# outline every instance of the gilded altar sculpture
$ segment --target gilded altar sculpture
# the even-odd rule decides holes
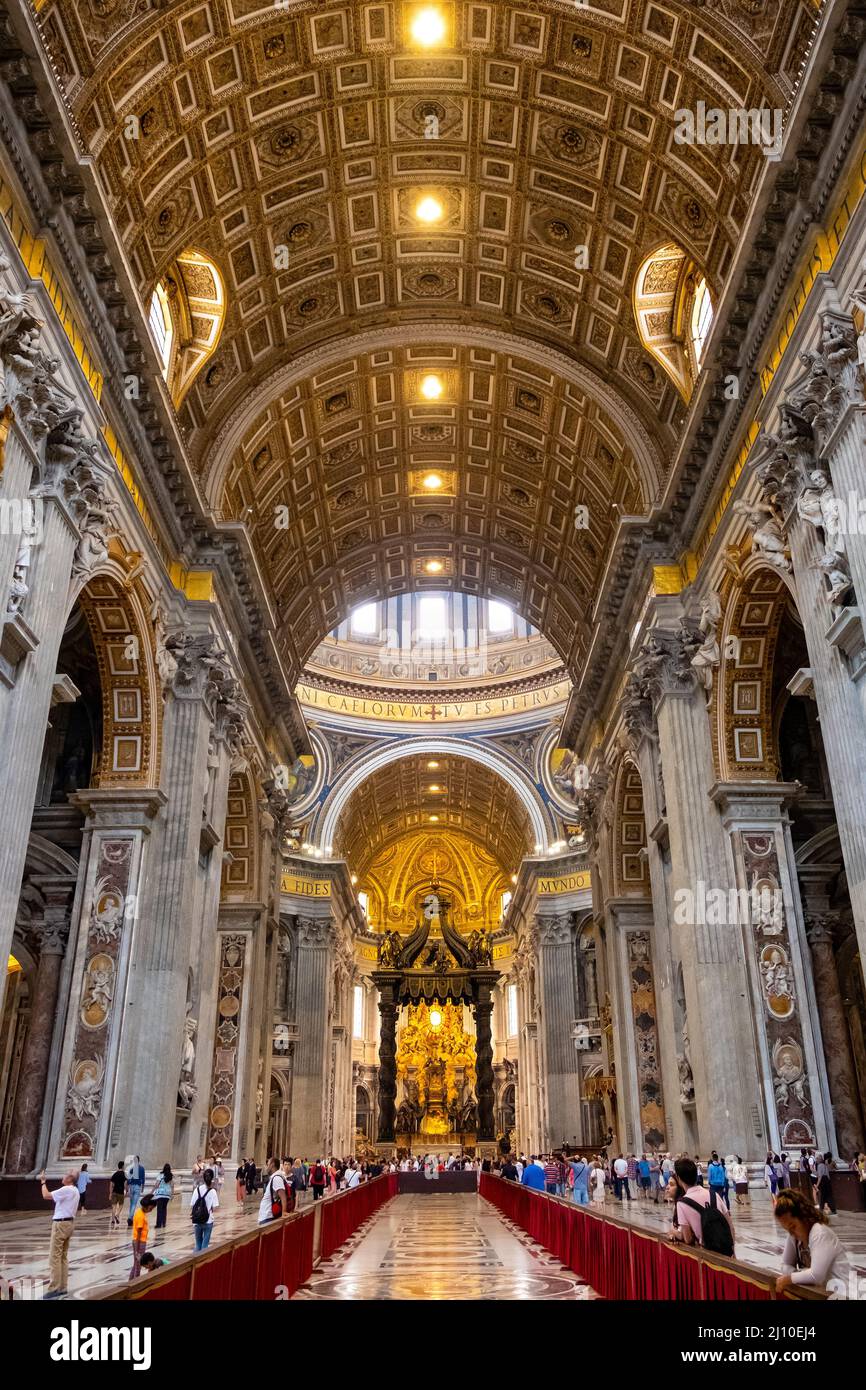
[[[397,1073],[403,1096],[399,1109],[401,1132],[412,1133],[419,1129],[422,1135],[446,1135],[460,1129],[459,1118],[471,1100],[475,1084],[475,1043],[471,1035],[463,1030],[463,1006],[451,1003],[430,1006],[424,1001],[409,1007],[407,1021],[400,1030],[397,1049]]]

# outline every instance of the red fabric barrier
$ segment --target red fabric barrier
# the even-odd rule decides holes
[[[142,1281],[148,1280],[148,1287],[135,1297],[148,1301],[189,1301],[192,1281],[192,1270],[188,1269],[178,1273],[176,1277],[163,1283],[151,1283],[152,1276],[141,1276]]]
[[[769,1289],[740,1275],[733,1274],[729,1270],[715,1267],[705,1262],[704,1269],[705,1299],[710,1300],[749,1301],[772,1301],[773,1295]]]
[[[701,1269],[698,1259],[685,1251],[682,1246],[678,1247],[671,1245],[659,1244],[659,1296],[664,1299],[674,1299],[678,1300],[701,1299],[703,1295]]]
[[[229,1300],[232,1295],[232,1273],[233,1249],[229,1246],[212,1257],[201,1258],[194,1267],[191,1297],[193,1301],[206,1300]]]
[[[634,1284],[633,1297],[639,1301],[654,1300],[660,1298],[659,1285],[659,1266],[658,1241],[654,1238],[644,1236],[632,1231],[631,1248],[632,1252]]]
[[[283,1281],[283,1244],[284,1232],[279,1223],[272,1223],[263,1228],[259,1236],[259,1257],[254,1297],[258,1300],[274,1301],[275,1290]],[[308,1223],[312,1228],[312,1213],[306,1214],[293,1224]]]
[[[630,1232],[624,1228],[607,1223],[601,1223],[603,1227],[603,1249],[604,1269],[606,1285],[604,1297],[612,1299],[628,1299],[634,1297],[630,1255]]]
[[[250,1291],[256,1288],[257,1272],[261,1239],[258,1233],[255,1238],[235,1247],[231,1271],[231,1291],[230,1295],[232,1299],[242,1299],[251,1297]]]
[[[766,1276],[711,1263],[711,1258],[669,1243],[665,1238],[618,1225],[579,1206],[575,1207],[515,1183],[482,1173],[479,1193],[592,1287],[602,1298],[622,1300],[771,1300],[774,1295]]]

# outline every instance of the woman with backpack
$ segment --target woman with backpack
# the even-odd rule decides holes
[[[152,1194],[155,1201],[157,1214],[156,1225],[157,1230],[165,1228],[166,1224],[168,1204],[173,1194],[173,1174],[170,1164],[166,1163],[163,1168]]]
[[[199,1252],[208,1248],[213,1228],[213,1212],[219,1205],[218,1195],[213,1185],[214,1175],[212,1169],[208,1168],[203,1172],[201,1181],[197,1182],[193,1189],[190,1205],[195,1241],[195,1250]]]
[[[310,1172],[310,1186],[312,1189],[314,1200],[322,1199],[324,1192],[327,1173],[325,1166],[322,1160],[318,1159],[312,1166]]]
[[[671,1231],[671,1240],[689,1245],[696,1245],[719,1254],[734,1255],[734,1239],[733,1224],[723,1198],[699,1184],[696,1164],[689,1157],[676,1160],[674,1172],[677,1190],[674,1210],[677,1228]]]

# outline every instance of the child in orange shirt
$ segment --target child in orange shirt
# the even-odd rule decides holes
[[[146,1250],[148,1235],[148,1225],[147,1214],[153,1207],[155,1203],[152,1193],[142,1196],[134,1214],[132,1226],[132,1238],[133,1264],[129,1277],[130,1281],[139,1277],[141,1270],[141,1259]]]

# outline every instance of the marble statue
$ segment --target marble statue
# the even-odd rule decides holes
[[[860,310],[863,316],[863,325],[857,335],[857,361],[862,373],[866,376],[866,259],[860,266],[864,277],[851,295],[851,305]]]
[[[193,1081],[195,1062],[195,1049],[194,1038],[197,1027],[197,1020],[188,1015],[184,1023],[184,1040],[182,1054],[180,1079],[178,1087],[178,1098],[180,1107],[189,1110],[197,1094],[197,1088]]]
[[[744,516],[753,528],[752,535],[753,549],[775,568],[786,573],[791,572],[792,565],[787,550],[781,524],[773,506],[768,503],[757,502],[736,501],[733,507],[733,514]]]
[[[712,693],[714,669],[719,665],[721,657],[718,635],[718,626],[721,620],[721,604],[718,594],[714,592],[706,596],[702,602],[699,628],[702,639],[690,662],[691,666],[708,696]]]
[[[586,790],[589,786],[589,771],[585,763],[581,761],[573,750],[566,749],[562,761],[556,770],[550,775],[554,784],[572,802],[576,801],[580,792]]]

